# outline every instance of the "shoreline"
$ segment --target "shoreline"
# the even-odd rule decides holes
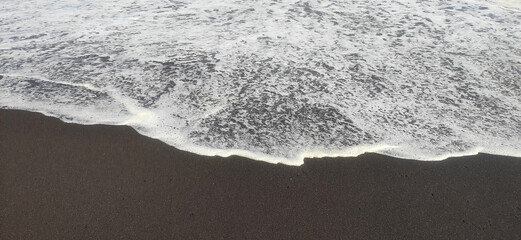
[[[143,136],[129,126],[83,125],[63,122],[59,119],[32,112],[0,109],[0,239],[51,238],[114,238],[137,239],[150,238],[205,239],[225,238],[230,239],[307,239],[334,238],[369,239],[394,238],[403,239],[492,238],[521,239],[521,159],[521,158],[483,154],[451,158],[441,161],[404,160],[373,153],[368,153],[355,157],[305,159],[302,166],[292,166],[263,162],[236,156],[226,157],[202,156],[176,149],[158,140]]]
[[[233,157],[242,158],[253,161],[258,161],[273,164],[281,164],[287,166],[294,166],[298,167],[303,165],[308,160],[316,159],[355,158],[365,154],[373,154],[380,155],[391,158],[412,161],[420,161],[433,162],[444,161],[450,159],[465,157],[471,157],[479,154],[483,154],[500,157],[521,158],[520,154],[499,154],[487,152],[484,147],[474,147],[464,151],[432,155],[430,157],[414,158],[396,156],[380,152],[400,147],[384,143],[370,144],[353,146],[331,152],[327,152],[321,149],[317,149],[299,153],[297,158],[286,158],[278,156],[273,156],[258,152],[252,152],[247,150],[237,149],[219,149],[193,145],[189,145],[183,149],[168,143],[163,140],[143,134],[137,129],[131,126],[124,124],[90,123],[77,123],[73,121],[67,121],[63,120],[51,113],[28,110],[13,109],[9,108],[4,109],[0,108],[0,111],[18,111],[44,115],[42,116],[57,119],[65,124],[71,124],[83,126],[125,127],[129,128],[137,134],[143,137],[159,141],[177,150],[203,157],[213,157],[226,158]],[[211,152],[215,154],[205,154],[200,152]]]

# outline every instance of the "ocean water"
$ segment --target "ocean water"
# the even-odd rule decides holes
[[[278,0],[119,0],[0,0],[0,107],[35,111],[58,117],[65,121],[86,124],[130,125],[144,135],[159,139],[178,148],[204,155],[240,155],[263,161],[296,165],[303,164],[303,157],[355,156],[364,152],[375,152],[398,157],[422,160],[441,160],[449,157],[483,152],[521,157],[521,0],[481,0],[428,1],[398,0],[312,0],[308,1]]]

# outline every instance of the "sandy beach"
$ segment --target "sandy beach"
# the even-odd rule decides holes
[[[304,165],[297,167],[270,164],[239,157],[222,158],[201,156],[178,150],[159,141],[142,136],[130,127],[97,125],[89,126],[65,123],[57,119],[37,113],[13,110],[0,110],[0,239],[521,239],[521,159],[483,154],[434,162],[426,162],[398,159],[376,154],[365,154],[355,158],[307,159]]]

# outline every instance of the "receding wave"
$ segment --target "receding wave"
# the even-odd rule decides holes
[[[301,164],[304,157],[353,156],[366,152],[377,152],[398,157],[422,160],[440,160],[449,157],[484,152],[521,157],[521,14],[514,10],[518,2],[469,0],[456,2],[395,1],[260,1],[157,0],[112,2],[99,0],[56,2],[48,0],[34,2],[4,1],[0,14],[0,107],[32,110],[56,116],[66,121],[87,124],[101,123],[130,125],[144,135],[159,139],[181,149],[207,155],[238,155],[275,163]]]

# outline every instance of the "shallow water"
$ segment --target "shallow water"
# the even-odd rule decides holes
[[[521,157],[521,15],[506,1],[271,1],[202,1],[97,1],[26,1],[0,0],[0,106],[42,112],[73,123],[129,124],[145,135],[159,139],[178,148],[206,155],[239,155],[275,163],[300,164],[305,156],[352,156],[368,151],[399,157],[423,160],[440,160],[450,156],[474,154],[479,151]]]

